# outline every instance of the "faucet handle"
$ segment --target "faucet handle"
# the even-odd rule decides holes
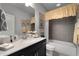
[[[16,40],[16,36],[14,36],[14,40]]]

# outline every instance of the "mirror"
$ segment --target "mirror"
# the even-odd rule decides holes
[[[35,31],[35,17],[32,17],[31,22],[31,31]]]
[[[28,35],[31,34],[32,31],[35,31],[35,15],[34,17],[35,13],[34,11],[35,11],[30,5],[29,7],[25,7],[28,8],[31,12],[31,14],[29,13],[31,17],[28,19],[22,19],[21,22],[21,30],[22,38],[25,38],[23,39],[27,38]]]
[[[32,21],[28,20],[22,20],[22,24],[21,22],[22,28],[22,32],[24,32],[22,33],[27,32],[31,30],[31,23],[30,22]]]

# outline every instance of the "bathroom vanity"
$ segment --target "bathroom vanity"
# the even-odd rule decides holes
[[[1,51],[0,49],[0,56],[46,56],[46,39],[41,37],[37,38],[29,38],[22,40],[24,39],[21,39],[12,43],[14,46],[14,47],[8,50],[4,51]]]

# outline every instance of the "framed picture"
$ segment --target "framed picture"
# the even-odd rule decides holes
[[[3,9],[0,9],[0,31],[7,31],[7,26],[6,17],[5,13]]]
[[[14,35],[15,33],[15,16],[11,14],[5,12],[4,9],[0,9],[0,35]]]

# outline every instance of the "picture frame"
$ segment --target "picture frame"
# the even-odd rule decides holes
[[[3,10],[3,12],[5,15],[6,26],[7,26],[6,30],[0,30],[0,35],[14,35],[15,33],[15,24],[16,26],[15,21],[15,16],[11,14],[6,12],[6,10],[2,9],[0,8],[2,10]]]
[[[0,9],[0,31],[7,31],[7,25],[6,18],[6,14],[4,10],[2,9]]]

